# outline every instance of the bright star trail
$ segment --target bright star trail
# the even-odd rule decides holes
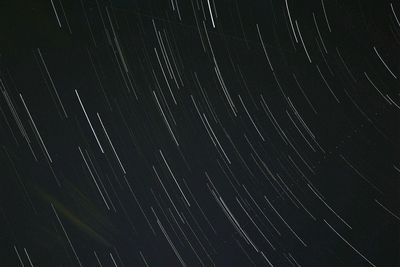
[[[391,267],[400,266],[400,64],[400,3],[392,0],[345,1],[341,0],[45,0],[35,1],[13,0],[0,5],[0,267],[112,266],[117,267],[146,266],[283,266],[356,266]]]

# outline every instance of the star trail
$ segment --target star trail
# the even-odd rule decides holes
[[[395,1],[291,0],[50,0],[32,1],[14,0],[0,5],[0,266],[112,266],[116,267],[153,266],[400,266],[400,134],[399,129],[400,115],[400,3]]]

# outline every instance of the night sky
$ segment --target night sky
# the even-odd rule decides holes
[[[7,0],[0,4],[0,266],[119,266],[375,266],[400,267],[400,2],[384,0],[261,0],[41,0],[37,1]]]

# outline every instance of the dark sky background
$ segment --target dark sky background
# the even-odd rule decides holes
[[[400,5],[397,1],[287,0],[209,0],[123,0],[113,1],[91,0],[72,1],[68,0],[38,1],[7,0],[0,3],[0,266],[358,266],[400,266],[400,164],[399,160],[400,64]]]

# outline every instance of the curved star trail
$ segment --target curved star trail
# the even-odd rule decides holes
[[[0,26],[0,144],[0,266],[360,266],[399,266],[400,230],[399,182],[400,178],[399,144],[400,84],[400,4],[395,1],[344,1],[322,0],[305,1],[177,0],[114,0],[44,1],[29,4],[14,0],[2,6]]]

